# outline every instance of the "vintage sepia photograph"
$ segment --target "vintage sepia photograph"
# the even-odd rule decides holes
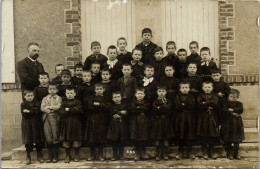
[[[1,7],[1,168],[159,168],[259,168],[259,30],[260,24],[258,0],[1,0]]]

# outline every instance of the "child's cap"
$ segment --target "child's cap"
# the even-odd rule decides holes
[[[233,94],[237,95],[238,98],[240,96],[240,94],[239,90],[232,88],[229,93],[229,94]]]
[[[67,69],[64,69],[61,73],[61,75],[67,75],[71,76],[71,72]]]
[[[217,73],[221,74],[221,70],[218,68],[213,69],[211,70],[211,74]]]
[[[142,37],[144,33],[150,33],[152,37],[152,30],[149,28],[144,28],[142,31]]]

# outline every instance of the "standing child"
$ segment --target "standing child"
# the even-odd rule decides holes
[[[56,77],[52,79],[53,82],[59,85],[60,84],[62,83],[61,76],[62,71],[65,69],[64,65],[62,64],[57,64],[55,67],[55,73],[58,75]]]
[[[166,51],[168,52],[166,56],[165,56],[163,60],[165,66],[166,65],[172,65],[175,69],[176,65],[177,62],[178,58],[179,57],[175,54],[176,48],[176,43],[173,41],[168,41],[166,45]]]
[[[219,135],[219,121],[218,123],[219,115],[217,114],[218,96],[214,93],[213,92],[213,82],[211,81],[205,81],[202,83],[202,87],[203,93],[199,94],[197,100],[198,119],[197,130],[197,134],[200,138],[201,144],[202,144],[203,158],[208,160],[208,156],[213,159],[217,158],[216,154],[213,153],[214,148],[214,144],[217,142],[217,138]]]
[[[116,81],[110,80],[111,76],[110,70],[106,68],[105,68],[101,70],[101,76],[102,80],[101,83],[105,90],[104,92],[104,96],[106,99],[107,100],[111,101],[112,95],[113,90],[114,92],[115,82]]]
[[[91,70],[92,74],[91,84],[95,85],[95,84],[100,82],[102,80],[101,77],[100,73],[101,67],[100,63],[98,62],[93,62],[91,65],[90,72]]]
[[[33,151],[34,144],[36,144],[37,156],[38,161],[41,163],[45,162],[43,160],[42,149],[44,146],[44,141],[45,141],[44,137],[43,128],[40,116],[41,116],[40,110],[40,106],[39,102],[35,99],[34,98],[34,93],[35,92],[26,90],[25,89],[24,94],[25,102],[24,100],[21,104],[22,121],[21,125],[22,131],[22,140],[25,145],[27,155],[26,158],[26,163],[27,165],[31,164],[31,159],[30,152]]]
[[[193,142],[196,138],[196,120],[195,122],[196,117],[194,109],[195,109],[195,100],[194,96],[190,94],[190,83],[187,81],[184,81],[180,82],[180,94],[175,97],[175,101],[174,101],[176,113],[175,129],[176,133],[176,137],[178,141],[179,146],[178,150],[178,154],[176,155],[176,159],[180,159],[184,156],[183,153],[184,153],[183,148],[185,144],[187,148],[186,153],[187,151],[186,157],[190,158],[191,159],[195,159],[195,157],[193,153],[192,152],[192,146]]]
[[[160,47],[156,47],[154,50],[154,54],[155,60],[151,61],[150,65],[154,67],[154,77],[158,82],[163,75],[164,73],[164,67],[163,56],[164,58],[163,54],[164,56],[163,49]]]
[[[112,161],[119,159],[122,160],[124,159],[123,154],[123,144],[128,138],[128,123],[127,119],[128,113],[128,108],[124,102],[122,100],[121,94],[118,90],[118,92],[113,92],[112,95],[112,103],[110,107],[110,121],[109,128],[107,136],[108,139],[112,141],[113,154]],[[119,149],[119,158],[117,153],[118,152]]]
[[[141,63],[142,55],[142,49],[140,48],[134,48],[132,52],[132,60],[130,62],[132,66],[133,70],[132,74],[137,80],[138,81],[144,77],[144,65],[142,61]]]
[[[154,49],[158,46],[152,42],[151,43],[152,34],[152,30],[149,28],[144,28],[142,31],[142,37],[143,41],[139,44],[135,46],[142,49],[142,54],[143,56],[141,61],[145,64],[151,64],[149,63],[153,60],[155,60],[154,55]]]
[[[106,144],[107,130],[108,106],[107,101],[103,94],[105,90],[102,84],[98,83],[94,85],[95,95],[90,96],[88,100],[88,119],[86,124],[85,139],[86,140],[91,144],[91,156],[86,160],[90,161],[94,159],[99,159],[100,161],[104,161],[103,153],[103,149],[105,142]],[[95,154],[97,148],[98,150],[98,155]]]
[[[187,61],[189,62],[193,62],[197,64],[198,65],[200,64],[202,59],[201,60],[201,56],[197,53],[199,48],[199,46],[198,42],[194,41],[192,41],[191,43],[190,41],[189,47],[191,54],[187,57]]]
[[[58,85],[53,82],[52,81],[49,85],[48,90],[49,94],[45,97],[43,99],[41,105],[41,111],[44,113],[42,117],[44,130],[44,134],[46,139],[47,149],[48,147],[49,154],[48,158],[46,162],[49,163],[51,162],[56,163],[58,160],[58,153],[60,130],[60,120],[58,112],[60,108],[62,100],[60,96],[57,95],[58,89],[57,90],[57,86]]]
[[[57,93],[63,100],[66,99],[66,88],[70,88],[75,87],[71,82],[71,72],[67,69],[66,69],[62,71],[61,76],[62,83],[59,85],[58,86],[58,93]]]
[[[216,64],[210,56],[211,56],[210,53],[210,49],[208,47],[205,47],[201,48],[200,52],[202,60],[201,61],[200,68],[199,66],[199,71],[198,71],[201,76],[203,77],[207,76],[211,76],[211,71],[217,68],[217,65]]]
[[[71,79],[71,81],[75,86],[77,89],[79,85],[83,83],[82,76],[83,69],[83,65],[80,63],[79,63],[75,65],[74,68],[74,75]]]
[[[79,100],[75,99],[76,93],[76,92],[75,88],[66,88],[66,99],[63,101],[60,109],[61,121],[60,141],[62,141],[62,145],[66,150],[66,154],[65,163],[69,163],[71,159],[70,151],[70,147],[75,149],[75,155],[74,160],[75,162],[79,161],[79,148],[81,145],[82,138],[81,127],[81,114],[83,113],[82,108],[82,104]]]
[[[164,160],[168,160],[168,151],[169,141],[173,136],[173,131],[171,125],[170,116],[171,118],[171,103],[166,97],[167,92],[165,86],[158,86],[157,88],[157,92],[158,98],[153,101],[152,107],[152,111],[154,119],[152,126],[151,134],[151,138],[155,141],[156,151],[156,161],[161,160],[161,156]]]
[[[107,57],[104,55],[100,53],[101,48],[101,44],[97,41],[93,41],[91,44],[91,51],[94,53],[92,54],[86,58],[83,68],[83,70],[88,70],[90,69],[93,62],[97,62],[101,65],[102,65],[107,61]]]
[[[36,98],[40,103],[44,97],[48,95],[48,91],[49,79],[49,74],[47,72],[43,72],[39,74],[39,79],[40,85],[34,89],[35,96],[35,100]]]
[[[122,37],[121,37],[119,38],[118,38],[117,42],[117,46],[119,50],[118,51],[118,57],[117,57],[119,62],[121,62],[123,64],[127,63],[129,64],[132,58],[132,56],[131,52],[127,51],[126,49],[127,43],[126,38]]]
[[[187,52],[186,50],[182,48],[183,49],[179,49],[177,53],[178,57],[176,65],[176,76],[178,79],[182,79],[185,78],[186,74],[187,76],[187,72],[186,70],[188,62],[187,61]]]
[[[238,152],[239,150],[239,144],[245,139],[244,132],[243,123],[241,115],[243,112],[243,104],[236,99],[238,99],[240,94],[238,90],[236,89],[231,89],[228,95],[228,99],[226,103],[225,101],[223,107],[224,112],[225,120],[223,125],[222,126],[223,139],[226,145],[225,150],[226,148],[227,155],[226,153],[227,158],[231,159],[241,159]],[[234,153],[232,157],[232,154],[232,150],[234,150]],[[231,147],[233,143],[234,147]]]
[[[147,100],[143,99],[145,98],[145,89],[143,88],[137,88],[135,92],[135,97],[131,103],[130,127],[130,139],[132,139],[135,143],[136,155],[135,160],[140,160],[140,158],[144,159],[148,159],[148,157],[145,153],[146,148],[146,144],[145,144],[148,139],[150,139],[150,130],[149,132],[150,124],[150,117],[148,109],[149,109],[150,104]]]

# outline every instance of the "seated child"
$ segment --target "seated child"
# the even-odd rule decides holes
[[[67,69],[66,69],[62,71],[61,76],[62,83],[59,85],[58,86],[58,93],[57,93],[62,99],[63,101],[66,97],[66,88],[76,87],[71,83],[71,72]]]
[[[150,106],[150,104],[147,100],[143,99],[145,98],[145,89],[143,88],[137,88],[135,91],[135,97],[131,103],[130,125],[130,139],[134,141],[135,144],[136,154],[135,160],[140,160],[140,158],[144,159],[148,159],[149,157],[145,154],[146,146],[146,141],[151,138],[150,137],[150,115],[148,110]]]
[[[118,55],[117,59],[118,59],[119,62],[123,64],[127,63],[129,64],[132,58],[132,56],[131,52],[127,51],[126,49],[127,43],[126,38],[122,37],[121,37],[119,38],[118,38],[117,42],[117,46],[119,50],[117,51]]]
[[[44,135],[43,128],[40,116],[41,116],[40,106],[39,102],[35,99],[34,98],[34,92],[32,91],[25,90],[24,92],[24,96],[25,100],[21,103],[22,123],[21,122],[22,134],[22,140],[25,145],[27,155],[26,158],[26,163],[27,165],[31,164],[31,159],[30,152],[33,151],[34,144],[36,144],[37,156],[38,161],[41,163],[45,162],[43,160],[42,149],[44,146],[44,142],[45,140]]]
[[[65,68],[63,64],[57,64],[55,67],[55,73],[58,75],[56,77],[52,79],[53,82],[59,85],[60,84],[62,83],[61,78],[61,73]]]
[[[122,95],[122,98],[125,99],[130,102],[132,101],[135,89],[138,87],[138,83],[135,77],[132,77],[131,74],[133,71],[132,66],[129,64],[124,64],[123,63],[122,68],[123,77],[122,77],[116,82],[116,86],[120,91]]]
[[[172,65],[175,69],[176,65],[177,62],[178,58],[179,57],[175,54],[176,48],[176,43],[173,41],[168,41],[166,45],[166,51],[168,52],[166,56],[163,59],[164,65]]]
[[[113,152],[113,156],[111,160],[113,161],[118,159],[122,160],[124,159],[123,154],[123,146],[124,142],[128,139],[128,117],[127,119],[128,113],[128,109],[125,103],[123,102],[122,101],[121,93],[119,91],[117,92],[113,92],[112,95],[112,103],[110,107],[110,122],[107,137],[112,143]],[[118,149],[119,151],[119,158],[118,155]]]
[[[154,49],[158,46],[152,42],[151,43],[152,34],[152,30],[149,28],[144,28],[142,31],[142,37],[143,41],[139,44],[135,46],[142,49],[142,56],[143,56],[141,60],[144,64],[151,64],[149,63],[153,60],[155,60],[154,55]]]
[[[142,49],[140,48],[134,48],[132,52],[132,60],[130,62],[132,66],[133,69],[132,76],[134,76],[138,81],[144,77],[144,65],[142,61],[141,63],[142,55]]]
[[[150,66],[151,65],[146,65],[144,71],[144,75],[145,75],[143,79],[139,81],[139,83],[141,87],[145,88],[146,98],[151,104],[152,102],[156,97],[156,91],[158,82],[157,81],[154,77],[154,67]]]
[[[179,49],[177,53],[178,57],[176,64],[176,78],[181,79],[185,78],[186,74],[187,76],[187,70],[186,72],[187,65],[188,63],[186,59],[187,57],[187,52],[186,50],[182,48],[183,49]]]
[[[114,91],[115,85],[116,82],[111,80],[110,81],[111,75],[110,70],[106,68],[105,68],[101,70],[101,76],[102,80],[101,83],[105,90],[104,93],[104,97],[105,97],[107,101],[113,101],[111,100],[112,96],[112,92]]]
[[[75,65],[74,68],[74,75],[71,79],[71,82],[74,84],[76,88],[82,83],[83,83],[82,76],[83,69],[83,65],[80,63],[79,63]]]
[[[208,47],[204,47],[200,49],[201,59],[202,57],[201,63],[199,67],[198,72],[202,77],[209,76],[211,76],[211,72],[212,70],[217,68],[217,66],[215,62],[214,62],[212,58],[210,58],[210,49]]]
[[[196,138],[196,117],[194,109],[195,109],[195,98],[194,96],[190,94],[190,83],[187,81],[183,81],[181,82],[180,83],[180,94],[176,95],[174,103],[175,111],[176,111],[175,126],[176,138],[178,141],[178,154],[176,155],[176,159],[180,160],[184,156],[184,152],[183,148],[186,144],[187,150],[186,149],[187,154],[186,157],[190,158],[191,159],[195,159],[194,153],[193,155],[192,152],[192,145],[194,141]]]
[[[154,50],[154,54],[155,60],[151,61],[150,65],[153,67],[154,67],[154,77],[158,82],[163,75],[164,73],[164,64],[163,59],[164,55],[163,50],[161,47],[156,47]]]
[[[227,158],[231,159],[240,159],[239,152],[238,154],[239,148],[239,143],[241,143],[245,138],[243,125],[243,121],[241,115],[243,112],[243,104],[236,99],[238,99],[240,94],[238,90],[236,89],[231,89],[228,95],[228,100],[224,103],[223,107],[225,119],[224,124],[223,124],[221,129],[223,134],[223,139],[225,143],[226,147],[225,146],[226,151],[227,155],[226,153]],[[232,151],[233,149],[234,153],[233,155]],[[232,148],[232,144],[234,145]]]
[[[100,53],[101,48],[101,44],[97,41],[93,41],[91,44],[91,51],[94,53],[92,54],[86,58],[86,61],[85,59],[83,70],[90,70],[91,66],[91,65],[93,62],[97,62],[101,65],[102,65],[107,61],[107,57],[104,55]]]
[[[202,87],[203,93],[198,94],[197,103],[197,111],[198,115],[197,130],[197,134],[199,137],[202,145],[203,157],[204,159],[208,159],[208,156],[213,159],[217,158],[216,154],[213,153],[214,145],[217,141],[217,137],[219,136],[219,123],[218,118],[219,120],[219,116],[217,113],[218,100],[218,96],[214,93],[213,92],[213,82],[211,81],[205,81],[202,83]]]
[[[95,85],[95,84],[100,82],[102,80],[101,77],[100,73],[101,67],[100,63],[98,62],[93,62],[91,65],[90,72],[91,70],[92,74],[91,84]]]
[[[168,160],[168,150],[169,142],[168,142],[173,136],[173,130],[172,128],[170,119],[171,115],[171,103],[166,97],[167,92],[165,86],[158,86],[157,88],[157,92],[158,98],[153,101],[152,105],[153,121],[151,131],[151,138],[155,141],[156,151],[156,161],[161,160],[161,156],[164,160]]]
[[[44,133],[49,154],[48,158],[46,162],[49,163],[51,162],[56,163],[58,160],[58,149],[59,145],[60,127],[60,120],[58,112],[60,108],[62,100],[60,96],[57,95],[58,90],[57,88],[57,84],[53,82],[51,82],[48,87],[48,90],[49,94],[45,97],[43,99],[41,105],[41,111],[44,113],[42,117],[44,130]]]
[[[189,47],[191,54],[187,57],[187,61],[189,62],[193,62],[197,64],[198,65],[200,64],[202,59],[201,60],[201,56],[197,53],[199,48],[198,42],[194,41],[192,41],[191,43],[190,41]]]
[[[61,122],[60,141],[62,141],[62,145],[66,150],[66,154],[65,163],[69,163],[71,159],[70,151],[70,147],[75,149],[75,155],[74,160],[75,162],[79,161],[79,148],[81,145],[82,138],[81,125],[81,114],[83,113],[82,108],[82,103],[78,100],[75,98],[76,94],[76,92],[75,88],[66,88],[66,99],[62,101],[61,108],[60,107]]]
[[[103,149],[105,142],[106,144],[107,132],[107,127],[108,115],[109,117],[108,110],[109,112],[107,101],[103,94],[105,90],[102,84],[98,83],[94,85],[95,95],[90,96],[88,100],[88,115],[86,124],[85,137],[85,138],[91,146],[91,156],[86,160],[90,161],[92,160],[99,159],[100,161],[104,161],[103,153]],[[98,150],[98,155],[95,154],[97,148]]]
[[[36,98],[40,103],[44,97],[48,95],[48,91],[49,79],[49,74],[47,72],[43,72],[39,74],[39,79],[38,77],[40,84],[40,85],[34,89],[35,100]]]

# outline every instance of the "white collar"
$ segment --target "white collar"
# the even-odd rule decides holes
[[[36,62],[38,60],[34,60],[28,56],[28,57],[32,62]]]
[[[154,80],[154,77],[149,77],[151,78],[144,77],[143,81],[144,81],[143,87],[144,86],[146,86]]]

